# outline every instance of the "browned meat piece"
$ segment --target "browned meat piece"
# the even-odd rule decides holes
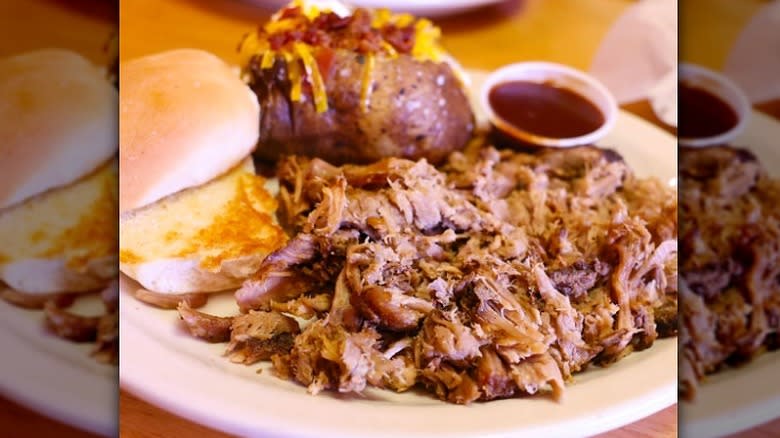
[[[135,291],[134,297],[147,304],[164,309],[176,309],[181,302],[185,302],[189,306],[193,308],[198,308],[204,306],[208,301],[208,294],[202,293],[172,294],[166,294],[149,291],[145,289],[140,288]]]
[[[586,295],[588,291],[594,288],[599,277],[607,274],[609,266],[597,260],[591,263],[582,261],[578,261],[571,265],[551,272],[549,276],[558,291],[566,295],[571,299],[576,301],[580,300]]]
[[[684,147],[680,155],[680,167],[682,175],[693,185],[699,183],[704,192],[722,199],[734,199],[742,196],[752,189],[763,171],[755,156],[750,151],[724,146],[720,146],[699,150],[694,150]]]
[[[255,309],[269,310],[272,301],[282,302],[299,296],[312,290],[316,285],[306,276],[301,273],[296,273],[294,268],[313,259],[316,254],[316,245],[311,235],[299,234],[284,247],[267,256],[261,267],[253,277],[247,281],[234,293],[239,306],[242,310]]]
[[[0,285],[0,297],[10,303],[19,307],[30,309],[43,309],[47,303],[52,302],[58,307],[67,307],[72,304],[77,294],[60,293],[54,294],[31,294],[14,290],[6,286]]]
[[[565,181],[571,188],[576,193],[592,200],[599,200],[613,193],[621,187],[631,172],[621,156],[615,151],[588,146],[583,146],[564,150],[554,148],[543,151],[536,172],[542,172],[550,178]]]
[[[465,326],[459,319],[456,313],[452,312],[446,314],[440,311],[434,311],[426,318],[417,340],[418,357],[425,363],[432,361],[444,361],[463,364],[468,363],[481,355],[480,350],[481,342],[474,335],[471,329]]]
[[[404,294],[402,291],[374,286],[362,289],[358,294],[353,293],[353,304],[363,317],[383,328],[399,331],[406,331],[416,329],[421,319],[433,309],[433,305],[425,300]]]
[[[250,311],[249,313],[234,317],[230,330],[230,342],[226,349],[226,354],[232,362],[251,364],[261,360],[268,360],[272,355],[289,352],[292,347],[295,337],[300,331],[298,323],[290,317],[274,312]]]
[[[409,294],[409,285],[403,283],[402,270],[410,270],[409,259],[403,259],[395,252],[378,245],[360,245],[350,248],[345,268],[346,283],[350,291],[350,302],[365,319],[383,328],[399,331],[416,330],[421,319],[434,309],[430,301]]]
[[[507,369],[504,363],[492,347],[487,346],[482,348],[480,357],[475,370],[475,380],[484,396],[486,400],[509,397],[515,394],[517,387]]]
[[[510,375],[520,390],[527,394],[534,394],[549,387],[552,396],[555,400],[559,400],[563,396],[564,385],[563,378],[559,369],[554,359],[548,354],[532,356],[519,363],[510,366]]]
[[[382,388],[388,388],[400,392],[406,391],[416,384],[418,372],[413,356],[408,350],[412,343],[412,339],[404,338],[391,345],[382,353],[372,352],[371,356],[373,364],[373,368],[368,377],[368,382],[372,385]]]
[[[233,317],[220,317],[211,315],[192,309],[185,300],[178,304],[177,310],[180,316],[188,330],[194,337],[213,343],[222,342],[226,342],[230,339],[231,327],[233,321]]]
[[[290,377],[307,386],[310,392],[315,394],[324,389],[334,389],[340,392],[360,392],[369,384],[377,387],[392,389],[399,392],[405,391],[415,385],[417,377],[417,370],[411,354],[407,350],[411,343],[408,338],[398,341],[382,352],[378,344],[379,334],[371,329],[350,332],[337,322],[329,318],[311,323],[296,340],[290,355],[278,356],[274,359],[274,367],[278,374]]]
[[[668,337],[677,335],[678,331],[678,294],[667,294],[662,304],[654,309],[654,318],[656,325],[656,329],[660,337]]]
[[[683,287],[681,291],[682,303],[682,322],[680,327],[681,333],[680,344],[683,349],[684,357],[690,361],[691,368],[695,371],[695,380],[689,380],[685,386],[695,387],[697,382],[707,373],[715,370],[719,363],[724,360],[727,354],[717,340],[714,328],[717,322],[717,317],[706,306],[701,298]]]
[[[545,352],[553,340],[553,336],[547,333],[541,314],[538,309],[532,306],[528,299],[513,294],[497,282],[489,277],[475,276],[471,283],[471,291],[473,298],[466,296],[468,300],[474,299],[473,303],[463,303],[471,317],[495,346],[498,354],[509,364],[517,363],[527,357]]]
[[[273,354],[270,359],[272,363],[274,374],[280,378],[285,380],[289,380],[293,378],[292,374],[292,370],[290,368],[290,354]]]
[[[413,387],[417,382],[418,371],[413,361],[409,355],[403,355],[387,360],[373,354],[374,362],[374,367],[368,378],[368,382],[372,385],[381,388],[391,389],[397,392],[403,392]]]
[[[467,371],[461,371],[449,365],[445,364],[434,368],[429,367],[423,369],[421,375],[423,383],[434,391],[440,399],[459,404],[467,404],[479,399],[481,394],[477,382],[471,377]]]
[[[272,301],[270,307],[272,311],[282,313],[290,314],[303,319],[310,319],[324,313],[331,309],[332,302],[330,294],[323,293],[311,296],[304,296],[283,302],[276,302]]]
[[[347,206],[346,191],[347,184],[345,178],[339,177],[333,185],[329,187],[323,187],[322,195],[322,199],[315,209],[308,215],[308,222],[304,228],[304,232],[330,235],[339,229],[344,218],[344,211]]]
[[[556,290],[541,265],[537,265],[533,269],[536,284],[547,313],[551,316],[557,339],[556,343],[561,352],[563,364],[564,374],[567,378],[572,373],[580,370],[582,366],[595,356],[594,348],[587,346],[582,339],[582,332],[583,316],[572,307],[568,297]]]
[[[615,320],[614,320],[619,308],[611,299],[610,292],[606,287],[600,287],[589,292],[589,299],[580,303],[575,304],[578,311],[583,314],[583,338],[588,345],[596,345],[605,346],[605,340],[609,338],[614,332]]]
[[[372,330],[353,333],[348,332],[337,324],[332,324],[326,319],[313,322],[294,340],[294,344],[290,352],[288,366],[292,376],[299,382],[307,386],[309,391],[314,394],[324,389],[335,389],[341,392],[360,392],[366,387],[368,376],[373,366],[371,358],[375,350],[378,334]]]
[[[656,179],[649,179],[629,178],[625,181],[622,193],[625,197],[628,206],[632,213],[641,217],[645,220],[647,229],[651,233],[654,243],[658,244],[667,240],[677,240],[678,205],[676,196],[665,196],[671,188],[665,183]]]
[[[685,272],[685,278],[691,290],[701,296],[706,300],[714,300],[722,291],[728,287],[732,280],[733,275],[741,270],[739,266],[728,258],[720,263],[714,263],[708,264],[698,269],[692,270]]]
[[[49,301],[44,305],[45,323],[47,328],[52,332],[58,336],[76,342],[90,342],[96,339],[98,327],[100,321],[100,317],[88,317],[74,314],[57,306],[53,301]]]

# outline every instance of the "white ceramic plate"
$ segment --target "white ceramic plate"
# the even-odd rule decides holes
[[[347,0],[344,2],[358,7],[379,8],[387,8],[397,12],[407,12],[417,16],[428,17],[439,17],[463,12],[483,6],[499,3],[504,0],[389,0]],[[276,10],[288,4],[289,0],[245,0],[263,7],[270,10]]]
[[[78,428],[102,435],[115,435],[117,422],[117,367],[98,363],[90,355],[93,344],[75,344],[55,337],[44,330],[42,312],[21,309],[0,300],[0,345],[3,351],[0,379],[0,391],[4,396],[37,412]],[[80,309],[92,314],[99,301],[79,303]]]
[[[120,286],[121,341],[120,346],[120,381],[123,387],[154,404],[196,422],[237,435],[332,437],[490,437],[509,436],[580,437],[595,434],[627,424],[654,413],[677,401],[677,354],[676,339],[661,340],[648,350],[634,354],[607,369],[595,368],[577,376],[575,383],[567,388],[564,401],[560,405],[544,397],[504,400],[460,406],[444,403],[424,394],[412,392],[401,394],[371,388],[362,397],[325,393],[310,397],[304,387],[273,377],[268,364],[248,367],[231,363],[222,356],[224,344],[213,345],[192,338],[181,325],[176,312],[156,309],[138,302],[127,292],[137,286],[123,276]],[[656,175],[671,183],[677,175],[676,138],[634,116],[621,112],[614,130],[602,141],[602,145],[616,148],[640,175]],[[204,311],[221,315],[237,314],[237,308],[230,294],[212,298]],[[485,75],[474,74],[472,90],[476,92]]]
[[[692,437],[717,437],[731,434],[748,429],[778,417],[780,410],[780,381],[777,377],[777,371],[780,367],[780,352],[773,352],[761,356],[756,360],[736,369],[729,369],[711,376],[699,388],[696,401],[692,403],[680,402],[681,435]],[[735,146],[747,148],[755,153],[767,171],[775,177],[780,177],[780,146],[776,143],[780,136],[780,122],[760,113],[754,111],[751,119],[743,134],[734,141]]]

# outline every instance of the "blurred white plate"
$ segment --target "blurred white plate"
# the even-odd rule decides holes
[[[21,309],[0,300],[0,345],[3,351],[0,379],[0,391],[4,396],[41,414],[71,425],[100,435],[113,436],[117,430],[117,367],[98,363],[90,355],[93,344],[75,344],[55,337],[44,329],[42,312]],[[80,307],[94,308],[99,303],[95,300]]]
[[[122,276],[120,291],[121,342],[120,347],[120,382],[124,388],[150,402],[190,420],[240,436],[362,437],[498,437],[502,436],[579,437],[596,434],[636,421],[675,403],[677,398],[677,339],[661,340],[648,350],[634,354],[606,369],[594,368],[576,376],[575,383],[567,387],[564,401],[559,404],[543,397],[503,400],[460,406],[444,403],[424,394],[412,391],[403,394],[373,389],[366,391],[364,396],[348,396],[326,392],[316,396],[308,395],[304,387],[275,377],[267,364],[248,366],[233,364],[223,357],[224,344],[209,344],[192,338],[181,325],[176,312],[153,308],[135,300],[129,292],[138,285]],[[640,174],[658,176],[670,182],[677,174],[676,138],[637,117],[621,112],[614,130],[602,143],[617,149]],[[214,296],[204,310],[217,315],[237,314],[238,310],[232,295]],[[473,76],[473,94],[477,93],[485,74],[478,73]]]
[[[388,1],[376,0],[348,0],[345,2],[358,7],[379,8],[387,8],[397,12],[408,12],[416,16],[429,17],[439,17],[454,14],[483,6],[502,2],[504,0],[392,0]],[[270,10],[276,10],[288,4],[289,0],[244,0]]]
[[[751,428],[776,418],[780,417],[780,379],[777,378],[780,367],[780,352],[772,352],[760,356],[756,360],[738,368],[726,370],[711,376],[698,389],[696,402],[692,403],[680,402],[681,436],[692,437],[715,437],[728,435]],[[773,177],[780,177],[780,148],[777,144],[780,134],[780,122],[754,110],[751,118],[742,134],[732,143],[736,146],[745,148],[754,152],[764,167]]]

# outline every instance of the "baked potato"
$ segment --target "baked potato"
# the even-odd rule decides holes
[[[335,164],[372,162],[386,157],[423,158],[438,164],[451,152],[463,148],[471,137],[475,126],[474,117],[460,77],[445,59],[443,52],[438,46],[438,30],[428,22],[405,15],[392,15],[388,12],[359,9],[344,17],[328,12],[305,13],[299,6],[282,10],[270,25],[260,31],[253,43],[260,48],[249,58],[246,70],[250,86],[257,94],[261,107],[259,144],[255,155],[262,160],[277,160],[281,155],[292,154],[318,157]]]

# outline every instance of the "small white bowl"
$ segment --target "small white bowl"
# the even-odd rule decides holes
[[[613,127],[617,117],[618,110],[615,98],[602,83],[593,77],[579,70],[564,65],[547,62],[522,62],[505,66],[490,74],[483,85],[481,92],[481,103],[487,114],[490,121],[498,130],[526,144],[550,147],[570,147],[595,143],[606,135]],[[585,135],[567,138],[554,138],[541,136],[524,130],[504,120],[495,113],[490,105],[489,96],[491,89],[498,84],[511,81],[525,81],[539,83],[547,83],[570,90],[585,98],[596,106],[604,116],[604,123],[597,129]]]
[[[745,128],[752,111],[750,102],[742,90],[732,81],[724,75],[694,64],[683,63],[679,65],[679,82],[703,89],[717,97],[732,108],[735,112],[737,117],[737,124],[731,129],[721,134],[715,136],[699,138],[690,138],[678,137],[678,143],[683,146],[694,147],[704,147],[729,143],[737,137]]]

